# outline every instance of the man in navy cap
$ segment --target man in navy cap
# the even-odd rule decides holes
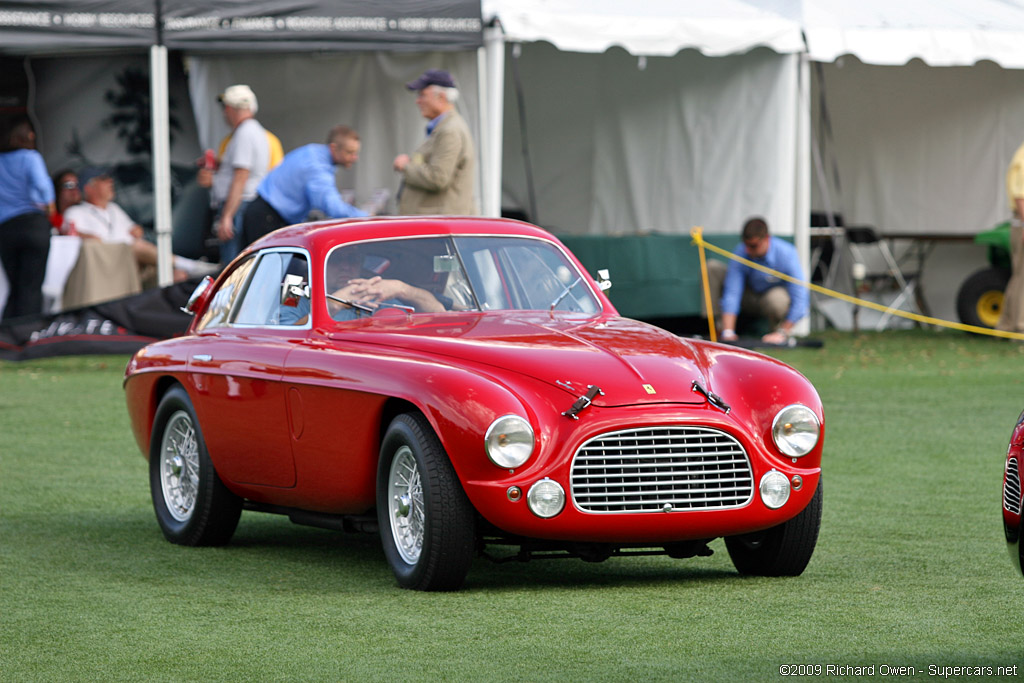
[[[406,215],[426,214],[473,215],[477,213],[474,197],[474,169],[475,155],[473,143],[467,124],[454,108],[459,92],[451,74],[446,70],[429,69],[416,79],[406,84],[408,89],[417,93],[416,103],[423,117],[428,120],[426,139],[412,155],[400,154],[394,159],[393,166],[403,177],[399,200],[399,213]]]

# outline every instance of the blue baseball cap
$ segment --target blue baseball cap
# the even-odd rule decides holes
[[[89,182],[97,178],[113,178],[110,167],[100,166],[86,166],[78,172],[79,185],[84,188]]]
[[[429,69],[416,79],[407,83],[406,86],[409,90],[418,91],[423,89],[431,85],[437,85],[442,87],[451,88],[457,87],[453,78],[448,71],[439,69]]]

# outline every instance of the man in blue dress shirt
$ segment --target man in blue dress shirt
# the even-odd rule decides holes
[[[257,196],[247,207],[243,220],[243,241],[245,246],[278,228],[304,221],[312,210],[318,210],[330,218],[367,217],[367,213],[344,202],[335,183],[335,166],[349,168],[358,160],[361,142],[358,133],[348,126],[340,125],[330,129],[326,144],[308,144],[289,152],[278,165],[267,174],[257,189]]]
[[[735,330],[737,318],[740,313],[767,318],[774,329],[761,338],[766,343],[781,344],[787,341],[795,324],[809,313],[809,292],[804,286],[788,282],[735,261],[730,261],[725,275],[720,302],[722,314],[722,341],[731,341],[737,338]],[[751,218],[743,227],[740,244],[733,250],[736,255],[801,281],[806,281],[796,248],[788,242],[771,237],[766,222],[761,218]]]

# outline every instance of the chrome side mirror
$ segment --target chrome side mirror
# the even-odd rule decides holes
[[[599,288],[602,292],[609,290],[612,285],[612,283],[609,278],[609,269],[600,269],[598,272],[598,279],[597,283]]]
[[[294,274],[287,274],[284,278],[282,284],[280,300],[281,305],[286,306],[297,306],[299,298],[304,298],[309,299],[310,295],[309,284],[305,282],[303,276]]]
[[[211,292],[215,280],[210,276],[205,276],[196,287],[190,296],[186,304],[180,310],[190,315],[194,315],[203,307]]]

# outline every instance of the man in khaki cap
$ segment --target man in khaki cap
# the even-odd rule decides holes
[[[223,107],[224,119],[232,131],[221,144],[214,169],[204,169],[199,172],[198,181],[201,186],[210,188],[211,205],[214,215],[212,231],[220,243],[220,261],[225,264],[234,258],[240,251],[242,217],[246,207],[256,196],[257,187],[268,172],[281,159],[280,142],[255,119],[258,107],[256,95],[248,85],[240,84],[228,87],[218,98]]]
[[[427,214],[477,215],[473,193],[475,152],[468,126],[454,108],[459,93],[450,72],[431,68],[405,86],[417,94],[416,103],[423,117],[428,120],[427,138],[412,155],[400,154],[394,159],[393,168],[403,176],[399,200],[399,213],[404,215]]]
[[[1010,234],[1011,248],[1012,274],[1004,293],[1001,315],[995,329],[1004,331],[1024,333],[1024,226],[1024,172],[1024,144],[1015,153],[1008,170],[1006,180],[1008,197],[1014,216]]]

